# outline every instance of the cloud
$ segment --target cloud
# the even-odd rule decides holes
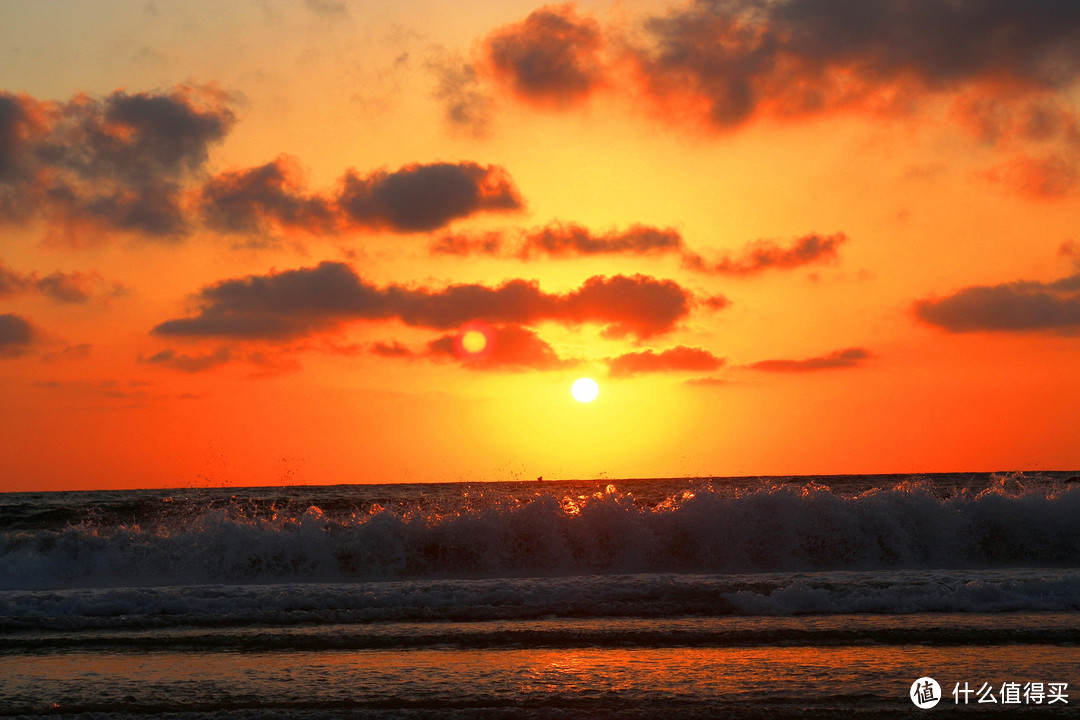
[[[792,373],[855,367],[865,360],[874,357],[870,352],[862,348],[850,348],[836,351],[824,356],[799,360],[779,359],[760,361],[746,366],[752,369],[769,372]]]
[[[510,88],[518,97],[535,104],[562,107],[581,101],[604,82],[600,55],[604,42],[603,34],[597,21],[577,16],[572,5],[545,6],[531,13],[524,21],[503,28],[490,35],[485,43],[491,73]]]
[[[36,332],[31,324],[21,316],[9,313],[0,315],[0,357],[12,357],[22,354],[27,351],[36,337]]]
[[[646,25],[651,42],[638,47],[634,55],[647,90],[661,101],[681,97],[703,106],[710,122],[717,128],[735,127],[760,114],[787,116],[822,112],[842,107],[894,105],[899,101],[911,102],[916,93],[946,91],[981,82],[1056,90],[1074,82],[1080,74],[1080,7],[1067,0],[1040,3],[1036,9],[1023,0],[928,2],[863,2],[859,0],[699,0],[650,19]]]
[[[429,247],[431,253],[464,256],[480,254],[501,257],[515,257],[524,261],[540,254],[549,257],[569,257],[608,254],[627,254],[678,253],[686,268],[705,273],[745,275],[757,273],[770,268],[788,269],[812,263],[836,260],[838,248],[849,239],[843,232],[831,235],[811,234],[796,239],[786,247],[772,240],[759,240],[748,244],[739,257],[727,257],[711,263],[701,255],[687,249],[679,232],[674,229],[635,224],[621,231],[596,232],[573,222],[555,222],[530,230],[447,233],[433,239]]]
[[[477,71],[473,65],[456,56],[444,54],[427,62],[426,67],[435,75],[437,86],[433,93],[434,97],[445,105],[445,119],[455,128],[466,131],[475,136],[483,136],[487,134],[490,122],[491,110],[491,99],[482,91]]]
[[[394,172],[378,171],[362,176],[354,170],[346,171],[340,182],[340,191],[335,195],[309,193],[304,190],[300,167],[294,159],[283,156],[262,166],[222,173],[209,180],[202,188],[199,200],[207,226],[217,231],[253,235],[284,229],[300,229],[313,233],[335,233],[355,226],[404,233],[436,230],[456,219],[484,211],[509,211],[522,209],[523,202],[506,171],[496,166],[483,166],[470,162],[409,165]]]
[[[447,356],[456,358],[466,367],[473,369],[552,370],[574,365],[574,361],[561,359],[550,345],[539,337],[535,331],[515,325],[490,328],[484,335],[486,339],[481,347],[463,348],[462,333],[445,335],[428,343],[428,353],[433,356]]]
[[[188,355],[177,352],[171,349],[166,349],[146,358],[140,358],[140,362],[165,366],[177,370],[188,373],[195,373],[202,372],[227,363],[234,359],[234,354],[229,348],[223,347],[212,353],[201,355]]]
[[[376,342],[371,349],[371,353],[384,357],[412,357],[414,352],[404,345],[396,341],[390,342]]]
[[[67,103],[42,102],[24,95],[0,94],[0,220],[21,221],[36,217],[60,223],[89,223],[105,229],[134,232],[151,238],[172,239],[188,230],[182,203],[182,184],[204,167],[210,147],[223,139],[235,120],[223,93],[211,87],[197,88],[177,87],[167,93],[128,93],[120,90],[101,98],[79,94]]]
[[[219,337],[278,339],[298,337],[336,328],[347,322],[396,319],[408,325],[436,329],[453,329],[475,320],[495,324],[527,324],[548,321],[570,324],[592,323],[606,326],[605,335],[617,337],[630,334],[643,338],[670,331],[689,311],[694,297],[673,281],[638,275],[589,278],[579,289],[563,294],[544,293],[535,282],[515,279],[493,288],[477,284],[459,284],[440,289],[391,285],[381,289],[359,277],[347,264],[325,261],[316,267],[223,281],[200,290],[195,299],[199,309],[196,316],[169,320],[154,327],[154,333],[165,336]]]
[[[1080,274],[1075,274],[1051,283],[1024,281],[988,286],[974,286],[962,289],[947,297],[922,299],[915,302],[913,311],[919,320],[953,333],[974,332],[1012,332],[1016,333],[1050,331],[1073,333],[1080,331]]]
[[[759,240],[748,245],[739,257],[728,257],[709,264],[702,256],[688,252],[684,254],[684,264],[689,268],[709,273],[745,275],[757,273],[772,268],[792,268],[815,262],[834,260],[837,256],[837,248],[847,241],[847,236],[841,232],[833,235],[810,234],[797,239],[789,247],[784,247],[772,240]]]
[[[659,228],[635,223],[623,231],[612,230],[599,234],[577,223],[553,222],[543,227],[515,232],[503,232],[491,231],[479,234],[449,233],[434,240],[430,247],[432,253],[458,255],[480,254],[513,256],[524,260],[539,254],[553,257],[607,254],[644,254],[682,251],[683,243],[680,234],[672,228]]]
[[[482,211],[514,211],[523,208],[523,202],[506,171],[496,166],[484,166],[472,162],[413,164],[391,173],[383,171],[361,176],[351,170],[343,177],[343,188],[337,200],[346,219],[355,225],[398,232],[420,232],[438,229],[452,221]]]
[[[316,13],[330,17],[341,17],[348,14],[348,8],[346,4],[340,0],[304,0],[305,7]]]
[[[1022,155],[992,168],[985,173],[985,177],[991,181],[1011,188],[1021,195],[1031,198],[1042,199],[1058,199],[1072,194],[1080,185],[1080,155],[1053,154],[1038,158]]]
[[[726,363],[725,359],[716,356],[707,350],[700,348],[694,348],[680,345],[657,353],[651,349],[639,352],[627,353],[607,360],[610,375],[614,377],[626,377],[646,373],[693,371],[697,372],[718,370]]]
[[[86,303],[91,297],[94,286],[100,283],[98,275],[79,272],[65,273],[58,271],[41,278],[37,273],[20,273],[7,267],[0,263],[0,298],[28,292],[39,292],[56,301],[66,303]]]
[[[336,223],[335,210],[330,199],[303,193],[300,166],[294,159],[283,156],[267,164],[252,168],[222,173],[209,180],[202,188],[200,202],[207,226],[218,231],[234,233],[264,233],[277,228],[299,228],[314,232],[324,232],[332,230]]]
[[[506,170],[472,162],[411,164],[392,172],[382,170],[364,175],[352,169],[345,172],[335,193],[310,193],[304,190],[299,163],[283,156],[263,165],[221,173],[198,187],[211,147],[223,140],[235,121],[227,95],[211,86],[200,88],[178,87],[166,93],[114,93],[100,99],[81,94],[66,103],[41,102],[30,97],[0,92],[0,221],[17,222],[39,219],[65,230],[76,241],[92,230],[120,231],[163,241],[177,241],[202,224],[213,231],[253,235],[295,228],[321,234],[359,227],[400,232],[431,231],[478,212],[520,210],[524,203]]]

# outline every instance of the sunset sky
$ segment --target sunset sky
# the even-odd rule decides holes
[[[0,14],[0,490],[741,475],[1080,469],[1080,4],[1074,0],[917,2],[848,0],[595,1],[552,6],[520,1],[25,2],[6,0]],[[569,387],[579,377],[594,377],[601,392],[592,403],[575,402]]]

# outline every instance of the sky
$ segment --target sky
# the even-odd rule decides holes
[[[1076,470],[1080,464],[1080,7],[1074,0],[913,2],[894,0],[633,0],[546,5],[516,0],[359,2],[329,0],[4,2],[0,8],[0,491],[196,486],[766,475]],[[597,381],[596,401],[576,402],[570,385],[583,376]]]

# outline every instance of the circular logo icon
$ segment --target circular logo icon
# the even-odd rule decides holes
[[[938,704],[941,698],[941,690],[939,684],[933,678],[927,677],[921,677],[912,684],[909,693],[912,703],[921,709],[927,709],[932,708]]]

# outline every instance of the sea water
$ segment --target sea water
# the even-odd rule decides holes
[[[117,718],[314,717],[477,718],[818,717],[925,717],[927,712],[1043,717],[1074,715],[1080,702],[1080,484],[1068,473],[764,478],[695,478],[577,482],[367,485],[0,494],[0,715]],[[914,681],[930,676],[940,684],[936,709],[920,710],[908,695]]]

